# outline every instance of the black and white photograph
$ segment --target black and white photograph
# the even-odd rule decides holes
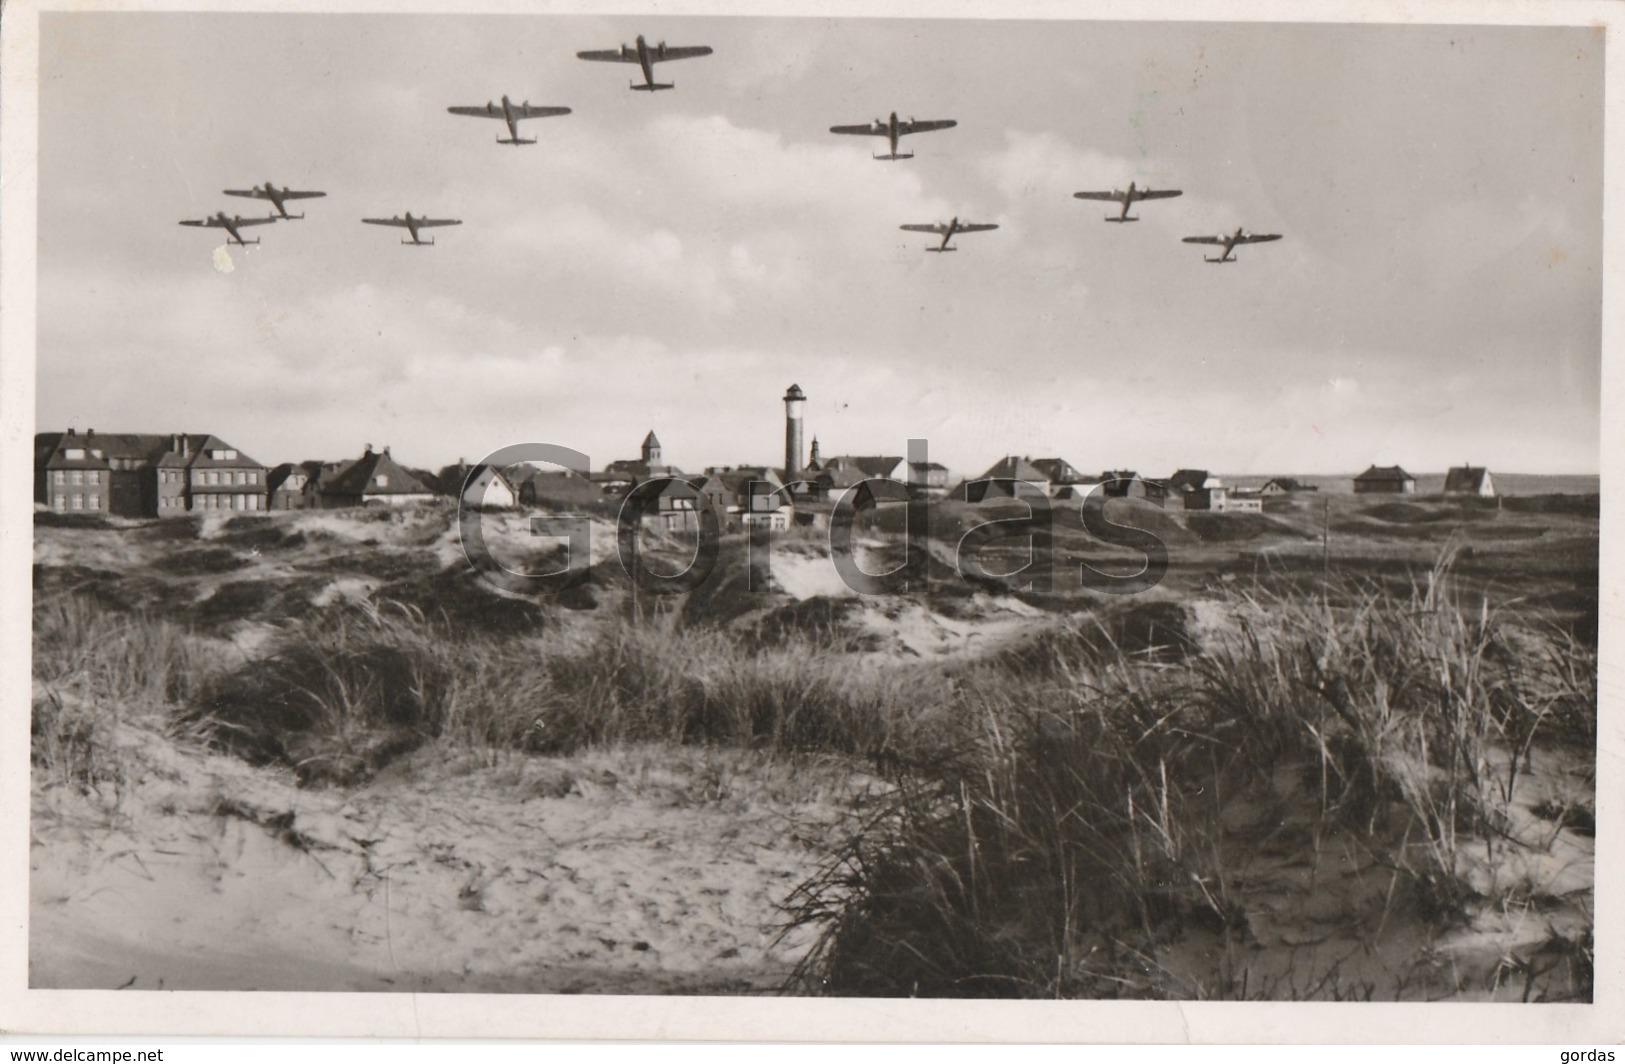
[[[900,999],[1260,1005],[1348,1004],[1317,1037],[1428,1039],[1361,1023],[1359,1005],[1436,1005],[1466,1040],[1471,1002],[1511,1037],[1606,1028],[1597,1003],[1618,993],[1618,923],[1605,903],[1609,761],[1620,727],[1598,709],[1610,672],[1601,478],[1621,443],[1607,391],[1607,56],[1618,27],[1581,2],[1523,18],[1488,5],[1296,22],[1205,6],[1181,17],[964,7],[669,9],[166,10],[31,2],[7,27],[7,66],[33,61],[26,108],[7,100],[4,576],[6,884],[20,1000],[79,1001],[221,1033],[283,992],[317,1003],[264,1032],[381,1033],[389,1003],[694,998],[723,1011]]]

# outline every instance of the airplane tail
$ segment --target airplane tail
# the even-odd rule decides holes
[[[890,161],[910,159],[914,157],[914,153],[890,153],[886,154],[878,154],[873,156],[873,159]]]
[[[261,243],[259,238],[254,239],[250,240],[237,239],[229,242],[240,246],[257,245]]]
[[[1222,257],[1218,258],[1204,257],[1204,261],[1208,263],[1218,264],[1233,263],[1237,261],[1234,257]]]
[[[528,145],[537,143],[536,139],[514,138],[503,138],[497,137],[497,143],[505,145]]]
[[[1138,216],[1106,216],[1104,220],[1108,222],[1116,223],[1133,222],[1140,220]]]
[[[399,242],[404,246],[433,246],[435,242],[433,237],[427,240],[404,240]]]
[[[631,83],[630,88],[634,91],[651,91],[668,90],[674,88],[674,83]]]
[[[936,253],[947,252],[953,252],[958,250],[958,248],[953,246],[947,247],[929,247],[925,249],[928,252]]]

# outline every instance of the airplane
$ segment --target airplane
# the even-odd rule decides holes
[[[259,239],[248,241],[244,240],[238,231],[240,227],[253,225],[270,224],[277,220],[274,215],[263,218],[244,218],[240,216],[229,218],[222,211],[202,220],[182,220],[179,224],[187,226],[221,228],[226,229],[229,235],[226,243],[235,243],[241,246],[260,243]]]
[[[1132,205],[1137,201],[1177,197],[1182,194],[1182,190],[1153,190],[1149,188],[1140,189],[1132,181],[1125,192],[1114,189],[1110,192],[1080,192],[1074,193],[1075,198],[1090,200],[1117,202],[1122,204],[1121,213],[1117,216],[1106,216],[1104,220],[1110,222],[1131,222],[1139,220],[1137,216],[1131,217],[1128,213]]]
[[[656,83],[653,79],[652,66],[657,62],[705,56],[712,54],[713,49],[708,46],[671,47],[662,42],[653,47],[648,46],[643,35],[636,37],[635,48],[623,44],[619,50],[585,51],[577,53],[578,58],[589,61],[635,63],[640,64],[645,80],[645,84],[630,83],[630,88],[635,91],[655,91],[675,88],[673,83]]]
[[[1220,246],[1224,249],[1220,257],[1216,258],[1204,256],[1204,261],[1212,263],[1236,262],[1232,252],[1237,245],[1268,242],[1281,239],[1280,234],[1249,234],[1239,227],[1234,234],[1213,237],[1205,236],[1184,237],[1182,242]]]
[[[272,203],[281,219],[290,220],[305,218],[305,214],[291,215],[285,209],[285,201],[290,200],[324,197],[327,193],[319,191],[295,191],[287,188],[277,189],[272,182],[267,181],[264,185],[244,190],[224,190],[224,194],[228,195],[268,200]]]
[[[903,135],[951,128],[957,125],[956,120],[933,120],[919,121],[912,118],[900,123],[895,110],[888,120],[876,119],[872,125],[830,126],[830,132],[840,134],[880,136],[889,137],[890,154],[872,156],[878,160],[895,160],[913,158],[913,153],[898,154],[898,140]]]
[[[433,239],[426,241],[419,239],[418,230],[422,228],[459,225],[463,223],[459,220],[440,220],[423,217],[415,217],[408,211],[404,217],[398,216],[386,219],[380,218],[365,218],[361,220],[366,224],[402,227],[407,228],[410,232],[411,239],[401,241],[402,245],[431,246],[435,243]]]
[[[958,249],[949,246],[949,242],[956,234],[986,231],[997,229],[999,225],[989,224],[961,223],[956,216],[949,223],[923,224],[905,224],[899,227],[903,230],[934,233],[942,236],[942,244],[936,247],[926,247],[927,252],[939,252],[954,251]]]
[[[536,139],[524,139],[519,136],[517,124],[522,119],[569,115],[572,109],[566,107],[534,107],[527,102],[514,105],[505,94],[500,103],[489,102],[484,107],[474,106],[454,106],[446,108],[449,113],[466,116],[495,118],[504,120],[510,132],[510,139],[497,138],[497,143],[515,145],[536,144]]]

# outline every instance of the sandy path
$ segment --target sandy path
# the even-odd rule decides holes
[[[146,778],[110,817],[104,804],[60,790],[35,792],[30,979],[35,987],[205,989],[550,991],[743,993],[772,991],[809,944],[805,938],[776,943],[777,906],[818,861],[852,792],[852,781],[834,768],[776,765],[744,755],[648,750],[570,760],[511,759],[495,769],[423,756],[358,792],[301,792],[277,774],[174,748],[151,732],[126,727],[121,739],[150,765]]]

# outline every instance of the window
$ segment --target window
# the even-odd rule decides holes
[[[64,472],[59,470],[54,472],[53,479],[53,483],[60,486],[66,484],[66,475]]]
[[[87,482],[92,485],[96,485],[99,484],[99,471],[92,470],[87,473]]]
[[[387,474],[379,474],[374,477],[374,484],[379,488],[387,487],[389,483],[389,479]]]
[[[69,460],[84,460],[86,451],[82,448],[68,448],[65,452],[65,457]]]
[[[71,496],[71,509],[76,510],[82,509],[84,500],[82,495],[75,494]]]
[[[100,497],[98,493],[92,493],[89,496],[88,508],[92,509],[100,509]]]
[[[236,474],[236,482],[239,486],[248,483],[246,471],[238,471]]]
[[[59,511],[62,511],[66,509],[66,496],[58,494],[54,500],[54,508]]]
[[[211,471],[207,473],[207,482],[209,485],[216,486],[220,484],[220,474],[216,471]]]
[[[258,471],[249,471],[247,474],[247,482],[250,484],[258,484]]]
[[[260,497],[256,495],[248,496],[248,509],[252,511],[256,511],[260,509]]]
[[[83,472],[75,470],[70,473],[70,483],[73,485],[83,485]]]
[[[232,460],[238,458],[238,452],[234,449],[210,449],[210,457],[215,460]]]

